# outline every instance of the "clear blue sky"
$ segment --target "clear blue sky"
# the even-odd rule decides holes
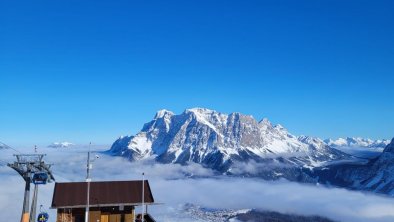
[[[133,134],[139,131],[144,123],[150,121],[157,110],[165,108],[180,114],[185,108],[202,107],[214,109],[224,113],[239,112],[252,115],[258,119],[265,117],[288,128],[291,133],[298,135],[302,134],[321,137],[358,136],[374,138],[392,138],[394,134],[394,1],[333,1],[295,1],[291,0],[253,1],[107,1],[42,0],[36,1],[0,1],[0,141],[12,144],[42,144],[65,140],[77,143],[94,142],[98,144],[111,143],[120,135]]]

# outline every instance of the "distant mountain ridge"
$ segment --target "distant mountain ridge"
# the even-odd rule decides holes
[[[147,159],[153,159],[159,162],[169,164],[169,163],[186,164],[193,162],[214,170],[219,173],[229,175],[258,177],[269,180],[284,178],[291,181],[311,183],[321,183],[361,190],[367,190],[394,195],[394,145],[393,140],[375,159],[360,158],[350,155],[328,145],[330,141],[325,142],[321,139],[307,136],[295,136],[290,133],[281,125],[273,125],[268,119],[256,120],[251,116],[238,113],[225,114],[204,108],[194,108],[177,115],[167,110],[159,110],[151,121],[145,124],[140,132],[133,136],[121,137],[115,141],[108,152],[112,155],[125,157],[132,161]],[[342,145],[364,145],[368,147],[375,147],[387,141],[375,141],[356,138],[347,138]],[[331,141],[332,146],[335,142]]]
[[[240,172],[236,169],[237,163],[254,162],[271,171],[272,167],[280,169],[276,175],[284,175],[286,170],[290,177],[296,175],[294,168],[299,171],[300,167],[311,168],[333,160],[346,159],[350,156],[328,146],[321,139],[304,136],[297,137],[291,134],[281,125],[273,125],[267,118],[257,122],[252,116],[237,113],[225,114],[202,108],[195,108],[186,110],[178,115],[166,110],[161,110],[157,112],[153,120],[145,124],[140,132],[133,136],[122,137],[113,143],[109,153],[126,157],[132,160],[138,160],[153,157],[158,161],[164,163],[174,163],[185,164],[189,162],[194,162],[221,172],[225,172],[231,174]],[[271,178],[276,176],[267,176]]]
[[[344,138],[339,138],[334,140],[332,139],[328,139],[324,140],[325,143],[330,146],[334,147],[360,147],[375,148],[379,148],[384,149],[390,142],[391,141],[386,139],[378,140],[372,140],[367,138],[355,137],[348,137]]]
[[[48,146],[48,147],[53,148],[66,148],[74,146],[76,144],[74,144],[70,142],[55,142],[49,145]]]
[[[394,197],[394,139],[386,146],[381,155],[371,160],[364,164],[357,164],[349,163],[338,165],[323,169],[315,169],[316,174],[319,175],[320,182],[325,183],[329,182],[331,184],[346,187],[353,189],[374,191],[375,192],[388,194]]]

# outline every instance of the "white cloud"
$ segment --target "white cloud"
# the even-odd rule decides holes
[[[272,170],[279,169],[295,167],[285,163],[282,163],[274,159],[272,162],[262,163],[257,162],[253,160],[251,160],[247,162],[235,162],[232,166],[230,172],[235,175],[240,175],[244,174],[257,175],[262,172]]]
[[[342,221],[372,221],[379,222],[394,221],[394,201],[390,198],[381,196],[342,189],[293,183],[285,181],[270,182],[251,178],[232,178],[221,176],[212,177],[215,173],[196,164],[191,164],[187,166],[155,164],[149,160],[137,163],[131,163],[122,158],[116,157],[110,157],[100,153],[100,159],[95,161],[92,173],[93,180],[132,180],[141,178],[141,173],[145,172],[147,180],[149,179],[156,202],[164,204],[149,208],[153,215],[160,221],[174,221],[174,217],[181,221],[195,221],[183,213],[180,209],[184,203],[191,203],[202,206],[213,208],[244,209],[251,208],[269,210],[285,213],[292,213],[308,215],[319,215]],[[85,180],[86,149],[76,148],[71,148],[66,150],[43,149],[42,151],[48,153],[46,160],[55,164],[53,168],[57,181],[81,181]],[[0,208],[3,212],[2,221],[14,221],[19,220],[22,206],[24,183],[17,173],[6,167],[0,167],[0,196]],[[46,208],[50,207],[53,189],[53,184],[40,187],[39,204],[43,204]],[[54,210],[50,210],[50,217],[55,218]],[[187,178],[191,176],[196,178]]]

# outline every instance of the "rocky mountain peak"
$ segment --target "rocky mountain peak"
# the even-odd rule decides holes
[[[264,128],[272,128],[273,126],[271,122],[266,118],[263,118],[259,123],[260,126]]]
[[[165,109],[161,109],[163,110],[159,110],[156,114],[154,118],[155,119],[163,118],[166,117],[170,117],[174,115],[174,113]]]
[[[390,153],[394,154],[394,137],[391,141],[391,143],[387,145],[385,149],[384,148],[384,153]]]
[[[279,124],[274,126],[267,119],[257,122],[252,116],[239,113],[224,114],[213,110],[202,108],[186,109],[182,114],[175,114],[167,110],[159,110],[153,120],[145,124],[142,130],[134,136],[122,138],[115,142],[111,148],[111,153],[124,156],[132,160],[144,159],[153,156],[160,162],[185,164],[189,162],[195,162],[220,171],[229,170],[234,162],[255,160],[265,162],[268,155],[283,156],[287,158],[294,157],[288,163],[299,166],[314,164],[320,161],[326,161],[337,158],[342,158],[342,155],[328,147],[321,146],[321,141],[310,139],[299,139],[287,132],[285,128]],[[282,157],[281,162],[285,161]]]
[[[185,113],[189,113],[190,112],[198,114],[203,114],[208,115],[213,113],[217,113],[216,111],[209,109],[205,108],[201,108],[197,107],[196,108],[192,108],[188,109],[185,110]]]

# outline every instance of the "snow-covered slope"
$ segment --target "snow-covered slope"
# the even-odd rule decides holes
[[[374,140],[357,137],[348,137],[346,138],[340,138],[335,140],[329,139],[325,140],[326,144],[334,148],[351,155],[366,159],[372,159],[378,156],[382,153],[384,149],[391,141],[383,139],[381,140]]]
[[[368,190],[373,190],[377,192],[386,193],[390,193],[388,194],[394,195],[394,138],[389,145],[387,145],[382,154],[376,159],[369,162],[366,166],[359,169],[354,173],[353,173],[351,178],[358,179],[354,185]]]
[[[66,148],[74,146],[75,144],[68,142],[55,142],[49,145],[48,146],[48,147],[53,148]]]
[[[178,115],[166,110],[158,111],[153,120],[145,124],[140,132],[133,136],[121,137],[114,142],[109,152],[113,155],[123,156],[131,160],[152,159],[164,163],[172,163],[187,164],[191,161],[225,174],[241,176],[256,176],[265,179],[273,179],[284,178],[293,181],[328,184],[350,188],[394,194],[394,140],[382,151],[377,152],[378,157],[370,157],[373,159],[356,158],[328,145],[364,146],[370,149],[374,149],[387,141],[372,141],[358,138],[354,139],[348,138],[343,141],[327,143],[318,138],[303,136],[296,137],[290,133],[281,125],[274,125],[267,119],[257,121],[251,116],[238,113],[224,114],[212,110],[200,108],[186,110]]]
[[[327,139],[323,141],[328,145],[332,147],[340,148],[341,147],[355,147],[360,148],[358,147],[375,148],[380,148],[384,149],[390,142],[390,140],[383,139],[381,140],[374,140],[358,137],[348,137],[344,138],[339,138],[334,140],[332,139]]]
[[[267,163],[278,162],[297,167],[313,167],[327,161],[342,159],[349,156],[339,151],[331,148],[319,139],[304,136],[298,137],[291,134],[281,125],[274,125],[265,119],[258,122],[251,116],[238,113],[225,114],[202,108],[195,108],[186,110],[178,115],[166,110],[158,111],[153,120],[143,126],[142,130],[134,136],[122,137],[115,141],[110,150],[111,154],[124,156],[132,160],[137,160],[154,157],[159,161],[165,163],[176,163],[185,164],[190,161],[203,164],[205,166],[224,172],[230,170],[235,163],[253,161],[258,163],[262,162]]]
[[[377,192],[386,193],[390,193],[388,194],[394,195],[394,138],[389,145],[387,145],[383,152],[376,160],[372,160],[367,166],[360,170],[359,174],[365,177],[361,180],[360,180],[359,184],[355,184],[356,186],[360,186],[368,190],[373,190]]]
[[[377,157],[363,164],[343,164],[320,170],[315,169],[315,171],[324,184],[327,182],[331,184],[337,185],[359,190],[366,190],[393,195],[394,197],[394,139],[387,145],[382,153]]]

